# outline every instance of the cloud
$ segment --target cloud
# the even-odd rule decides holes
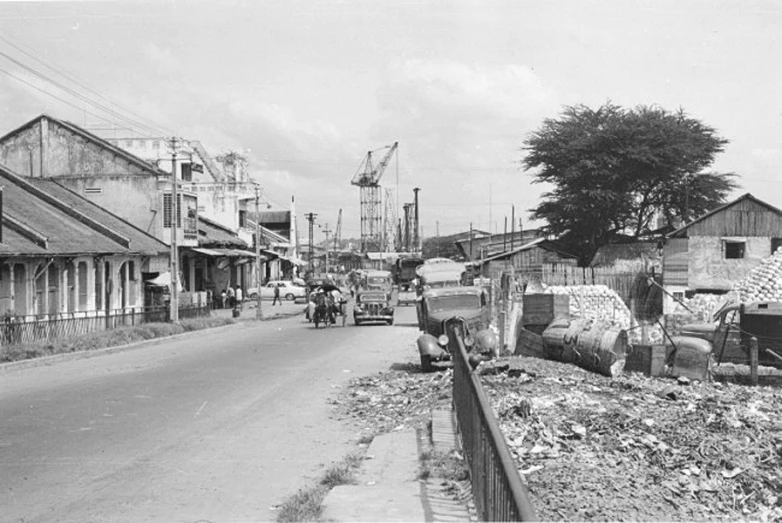
[[[455,213],[463,219],[483,222],[483,229],[489,226],[489,198],[498,204],[518,203],[524,211],[535,204],[539,191],[529,189],[529,178],[519,172],[520,146],[527,134],[539,126],[543,118],[557,114],[558,106],[555,96],[531,68],[515,64],[493,65],[473,65],[451,61],[408,60],[390,65],[384,72],[377,96],[382,116],[372,130],[372,135],[380,140],[400,139],[407,154],[407,186],[420,185],[425,189],[421,196],[430,202],[428,231],[432,231],[435,219],[443,223],[452,222]],[[491,220],[496,226],[501,218],[496,213]],[[466,224],[460,222],[457,227],[463,230]]]

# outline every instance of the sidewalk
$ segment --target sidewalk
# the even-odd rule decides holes
[[[462,503],[443,494],[436,478],[420,479],[419,457],[426,450],[448,451],[456,448],[457,441],[452,411],[432,411],[432,433],[423,436],[412,430],[393,432],[377,436],[371,443],[357,478],[357,484],[339,486],[332,489],[323,500],[321,520],[340,522],[422,522],[437,521],[460,522],[471,520],[469,512]]]

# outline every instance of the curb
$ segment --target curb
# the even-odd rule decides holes
[[[187,338],[200,335],[205,331],[214,331],[220,329],[227,329],[253,321],[259,321],[254,318],[243,319],[239,318],[230,324],[176,334],[117,346],[100,349],[71,352],[5,363],[0,363],[0,375],[20,370],[52,365],[60,362],[84,359],[150,346],[168,341]],[[264,322],[293,317],[304,312],[285,313],[260,320]]]

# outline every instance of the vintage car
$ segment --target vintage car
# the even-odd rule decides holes
[[[358,293],[353,311],[354,322],[357,326],[367,322],[384,322],[391,326],[394,321],[394,309],[390,302],[391,298],[389,293],[382,291],[371,290],[373,291],[363,291]]]
[[[423,332],[417,342],[423,372],[435,369],[433,363],[451,360],[450,350],[455,346],[449,338],[452,328],[456,328],[458,335],[462,337],[468,351],[474,354],[489,357],[495,353],[498,347],[498,339],[496,333],[490,329],[490,313],[487,293],[483,288],[462,286],[438,288],[424,291],[419,302],[420,310],[419,327]]]
[[[391,293],[393,285],[393,278],[390,271],[380,270],[365,270],[363,276],[361,286],[362,290],[376,290]]]

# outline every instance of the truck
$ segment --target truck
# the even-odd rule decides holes
[[[708,343],[714,360],[719,363],[749,364],[751,339],[756,337],[758,344],[758,365],[782,369],[782,302],[756,302],[746,304],[732,304],[725,306],[714,314],[714,323],[684,325],[680,336],[672,337],[673,345],[678,347],[691,345],[693,340],[702,340]]]
[[[398,287],[400,291],[407,290],[412,288],[413,282],[417,277],[416,270],[418,267],[424,264],[424,259],[418,256],[400,256],[394,264],[393,272],[394,282]]]

